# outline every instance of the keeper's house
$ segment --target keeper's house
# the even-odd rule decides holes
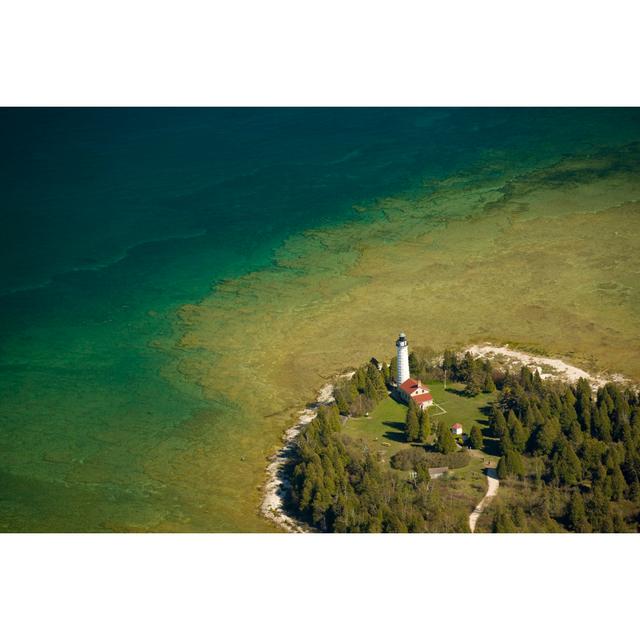
[[[421,381],[408,378],[403,383],[398,386],[398,392],[402,399],[409,403],[411,400],[415,402],[420,409],[425,409],[433,404],[433,399],[427,386],[422,385]]]

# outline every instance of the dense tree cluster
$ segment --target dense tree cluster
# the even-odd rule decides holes
[[[358,368],[350,379],[344,379],[337,385],[334,391],[334,395],[339,412],[343,415],[361,416],[371,411],[381,400],[387,396],[387,391],[385,379],[385,372],[388,377],[389,368],[383,364],[382,371],[372,362]]]
[[[438,452],[446,455],[454,452],[457,447],[455,439],[450,428],[443,423],[440,423],[437,430],[437,436],[435,444],[435,450]]]
[[[400,532],[465,531],[467,526],[464,514],[454,521],[438,489],[430,486],[427,464],[415,464],[413,474],[408,478],[402,477],[381,465],[361,442],[352,441],[341,433],[341,425],[337,407],[322,407],[316,418],[305,428],[298,439],[297,460],[292,473],[292,502],[300,515],[320,531],[341,532]]]
[[[563,513],[558,515],[558,521],[570,530],[603,532],[629,530],[631,524],[636,524],[640,507],[640,399],[636,392],[620,388],[611,382],[597,390],[595,398],[587,380],[581,379],[576,386],[558,382],[543,381],[538,373],[523,367],[518,375],[508,375],[505,379],[491,418],[491,427],[499,442],[501,456],[497,469],[498,478],[532,478],[542,492],[551,488],[560,490],[559,495],[564,495],[566,504]],[[504,507],[495,515],[494,530],[507,530],[513,518]]]
[[[407,442],[418,442],[424,444],[428,442],[432,432],[431,422],[428,410],[424,410],[418,407],[415,402],[410,400],[405,420],[405,435]]]
[[[441,367],[446,373],[448,380],[461,382],[465,384],[465,393],[471,396],[475,396],[482,392],[489,393],[496,391],[496,385],[495,381],[499,376],[493,369],[491,362],[487,359],[475,359],[470,352],[466,352],[461,359],[454,351],[449,350],[445,350]]]

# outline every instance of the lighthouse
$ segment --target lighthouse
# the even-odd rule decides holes
[[[397,352],[397,393],[401,399],[408,403],[414,402],[419,408],[425,410],[434,404],[433,398],[427,386],[423,385],[421,381],[410,378],[408,351],[408,343],[404,333],[401,332],[396,342]]]
[[[408,379],[410,378],[408,351],[408,343],[405,334],[401,332],[396,342],[397,352],[397,385],[399,386]]]

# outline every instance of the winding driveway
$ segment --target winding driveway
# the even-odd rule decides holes
[[[488,486],[486,494],[470,515],[469,518],[469,527],[472,534],[474,532],[478,519],[497,492],[499,487],[499,481],[497,476],[497,472],[495,468],[486,468],[485,471],[487,476]]]

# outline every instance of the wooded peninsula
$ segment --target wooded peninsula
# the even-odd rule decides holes
[[[287,471],[291,486],[286,507],[313,530],[329,532],[469,532],[469,514],[486,489],[488,469],[500,480],[500,490],[478,519],[476,532],[637,532],[640,525],[640,395],[636,389],[610,382],[594,390],[584,377],[572,384],[523,365],[519,370],[497,367],[488,359],[446,350],[444,354],[410,355],[411,370],[422,380],[428,380],[437,403],[426,409],[400,403],[395,393],[394,363],[369,362],[335,385],[333,405],[320,407],[317,416],[299,433]],[[463,435],[454,435],[448,422],[463,414],[467,406],[477,409],[477,418],[465,420]],[[388,420],[385,416],[402,411],[402,420]]]

